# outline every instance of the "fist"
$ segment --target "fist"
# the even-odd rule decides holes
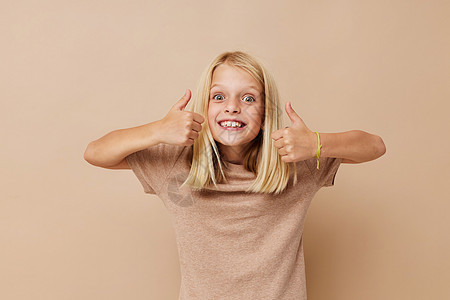
[[[191,98],[191,91],[187,89],[183,97],[177,102],[173,106],[168,113],[159,123],[160,138],[161,142],[167,144],[188,146],[193,144],[195,139],[197,139],[202,128],[202,124],[204,121],[204,117],[197,113],[184,110]]]
[[[296,162],[305,160],[313,157],[316,155],[317,147],[317,135],[309,129],[303,121],[293,109],[289,101],[285,106],[286,112],[292,122],[292,126],[274,131],[271,135],[274,145],[278,150],[278,152],[283,162]]]

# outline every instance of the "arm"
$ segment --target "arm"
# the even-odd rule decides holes
[[[322,147],[320,153],[320,157],[325,157],[342,158],[342,163],[360,163],[376,159],[384,154],[386,150],[383,140],[378,136],[359,130],[352,130],[347,132],[335,133],[319,133]],[[272,133],[273,145],[277,148],[282,160],[286,162],[294,162],[306,160],[316,156],[318,144],[317,136],[315,132],[311,131],[300,117],[294,110],[290,102],[285,103],[286,112],[292,122],[292,126],[277,130]]]
[[[342,163],[360,163],[374,160],[382,156],[386,152],[386,148],[381,137],[359,130],[352,130],[347,132],[335,133],[319,133],[322,146],[320,154],[320,157],[332,157],[343,158]],[[317,135],[313,134],[316,136],[316,145],[317,143]]]
[[[194,140],[199,136],[204,121],[204,117],[197,113],[184,110],[191,97],[191,91],[187,89],[184,96],[174,105],[166,116],[161,120],[132,128],[115,130],[96,140],[90,143],[84,153],[84,159],[88,162],[93,165],[111,169],[131,169],[125,158],[130,154],[150,147],[161,143],[186,146],[194,144]]]
[[[160,143],[159,132],[159,121],[155,121],[144,125],[125,129],[121,129],[113,131],[100,138],[89,143],[84,154],[84,159],[91,164],[99,167],[115,169],[129,169],[128,163],[126,162],[125,157],[132,153],[139,151]]]

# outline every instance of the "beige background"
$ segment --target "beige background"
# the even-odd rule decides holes
[[[145,194],[131,170],[110,170],[94,167],[83,160],[83,153],[88,143],[115,129],[132,127],[161,119],[188,88],[194,91],[202,70],[218,54],[227,50],[245,50],[263,60],[277,81],[283,104],[289,101],[311,130],[337,132],[358,129],[381,135],[388,150],[380,159],[359,165],[341,164],[334,187],[321,189],[311,204],[304,234],[308,293],[310,300],[333,299],[450,299],[449,182],[450,153],[449,136],[450,7],[447,1],[167,1],[99,1],[2,0],[0,12],[1,60],[0,85],[2,115],[1,119],[0,290],[0,299],[177,299],[180,280],[176,242],[169,216],[159,198]]]

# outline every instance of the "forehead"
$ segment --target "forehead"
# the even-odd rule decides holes
[[[217,83],[213,83],[210,88],[211,90],[215,88],[218,89],[222,89],[227,88],[227,85],[225,84]],[[246,89],[247,90],[252,90],[258,93],[261,93],[261,91],[258,87],[254,85],[252,85],[248,86],[246,85],[242,87]]]
[[[211,85],[211,89],[215,87],[222,88],[228,88],[226,87],[235,88],[240,88],[253,89],[258,92],[261,92],[262,88],[258,81],[248,72],[244,69],[226,64],[222,64],[217,66],[212,75]]]

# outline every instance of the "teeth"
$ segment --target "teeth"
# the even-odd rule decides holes
[[[228,121],[224,121],[226,122],[221,122],[220,125],[224,127],[242,127],[245,125],[243,124],[238,122]]]

